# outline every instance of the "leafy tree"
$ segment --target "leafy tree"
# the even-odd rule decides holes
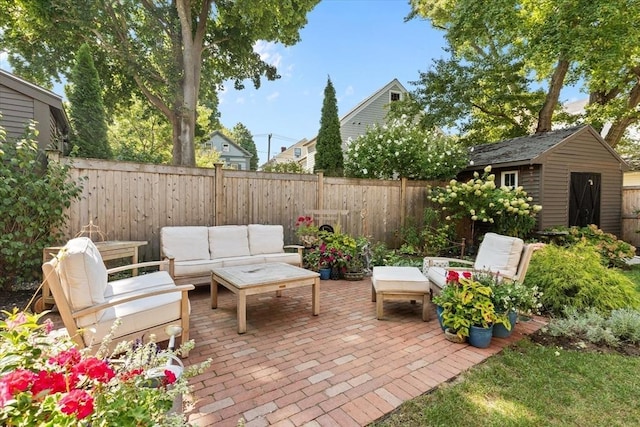
[[[258,167],[258,155],[256,147],[251,133],[245,125],[241,123],[237,123],[232,130],[231,134],[231,138],[243,148],[253,155],[250,160],[250,170],[256,171]]]
[[[127,94],[122,100],[128,100],[133,88],[165,116],[172,129],[173,153],[174,164],[191,166],[195,164],[195,136],[196,108],[199,101],[211,108],[217,105],[217,91],[225,80],[233,80],[236,88],[241,88],[247,78],[258,88],[262,77],[273,80],[279,77],[275,67],[263,61],[254,49],[256,41],[279,42],[289,47],[299,41],[299,29],[306,24],[306,15],[319,0],[300,0],[276,3],[251,0],[223,1],[206,0],[142,1],[125,0],[116,2],[97,0],[0,0],[0,44],[9,54],[9,60],[18,74],[43,80],[67,74],[71,63],[70,52],[83,42],[89,43],[97,54],[100,74],[108,80],[105,85],[111,100],[118,98],[113,94]]]
[[[638,120],[637,108],[640,102],[640,70],[637,59],[640,52],[640,29],[636,24],[640,18],[640,7],[630,5],[627,0],[596,2],[588,0],[561,0],[553,2],[536,2],[512,0],[498,0],[486,3],[469,0],[411,0],[412,15],[427,18],[435,28],[445,30],[450,58],[437,60],[431,70],[420,74],[415,95],[428,110],[424,120],[427,125],[456,127],[473,143],[509,138],[530,133],[530,128],[540,132],[548,131],[558,119],[560,92],[564,86],[583,82],[590,99],[585,116],[580,118],[600,129],[606,121],[613,125],[604,138],[613,147],[619,142],[627,128]]]
[[[107,137],[107,126],[104,106],[101,93],[101,84],[91,56],[91,49],[87,44],[83,44],[78,51],[75,65],[70,76],[70,83],[66,88],[71,106],[70,117],[73,131],[70,136],[71,149],[74,154],[83,157],[108,159],[112,156]]]
[[[317,138],[316,145],[315,165],[314,171],[322,170],[328,176],[343,176],[344,162],[342,147],[342,140],[340,132],[340,124],[337,105],[336,92],[329,77],[324,92],[324,98],[321,112],[320,127]]]
[[[272,161],[268,163],[261,169],[265,172],[284,173],[299,173],[301,174],[305,172],[301,165],[294,161],[290,160],[285,162],[278,162]]]
[[[425,130],[411,121],[405,115],[397,119],[393,119],[386,125],[382,126],[376,125],[369,127],[365,133],[349,144],[346,155],[345,168],[345,175],[350,177],[388,179],[404,177],[412,179],[446,179],[454,177],[459,171],[465,167],[468,161],[466,149],[453,138],[445,136],[442,132]]]

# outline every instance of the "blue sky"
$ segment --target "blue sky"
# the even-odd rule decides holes
[[[308,23],[301,31],[301,41],[293,47],[265,43],[256,46],[264,60],[277,66],[281,79],[274,81],[263,81],[260,89],[255,90],[249,82],[243,91],[236,91],[231,84],[220,95],[221,123],[229,129],[240,121],[253,133],[261,164],[267,160],[267,134],[272,133],[271,155],[277,154],[283,146],[288,147],[303,138],[311,139],[318,133],[325,86],[329,75],[335,88],[338,101],[338,111],[340,118],[363,100],[395,78],[411,91],[414,87],[409,83],[418,79],[419,71],[427,71],[432,59],[445,56],[443,34],[432,29],[429,23],[423,20],[415,19],[405,23],[404,19],[411,10],[406,0],[322,0],[308,15]]]

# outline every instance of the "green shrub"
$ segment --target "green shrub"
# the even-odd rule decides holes
[[[566,307],[573,307],[582,312],[591,307],[602,313],[609,313],[612,309],[627,308],[636,308],[640,306],[640,298],[635,289],[634,283],[618,270],[605,267],[601,262],[600,256],[594,246],[582,242],[568,248],[552,245],[547,245],[542,249],[535,252],[532,258],[526,278],[526,283],[530,286],[538,286],[542,293],[541,301],[544,311],[553,314],[560,315]]]
[[[611,330],[613,334],[621,340],[637,344],[640,343],[640,312],[636,310],[626,309],[613,310],[608,321],[608,326]]]
[[[16,141],[7,141],[4,129],[0,128],[0,289],[10,289],[14,283],[32,281],[40,277],[43,249],[59,241],[60,233],[56,231],[68,219],[64,209],[69,207],[72,200],[80,196],[81,188],[76,184],[67,180],[67,167],[52,162],[47,168],[43,153],[39,152],[35,138],[35,128],[32,123],[23,139]]]
[[[623,240],[618,240],[616,236],[612,234],[604,232],[595,225],[589,225],[585,227],[553,227],[547,231],[566,231],[568,234],[557,239],[558,242],[566,246],[572,246],[581,242],[585,242],[596,247],[601,255],[605,265],[622,268],[627,267],[626,260],[635,256],[636,248]]]

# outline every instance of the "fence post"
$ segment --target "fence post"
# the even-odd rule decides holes
[[[324,190],[323,185],[324,183],[323,174],[322,170],[317,173],[318,181],[317,200],[316,204],[317,208],[317,210],[323,210],[323,194]]]
[[[214,203],[215,215],[213,225],[225,225],[224,210],[224,186],[223,167],[223,163],[217,163],[213,166],[215,167],[214,190]]]

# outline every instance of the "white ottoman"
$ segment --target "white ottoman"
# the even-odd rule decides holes
[[[373,268],[372,283],[372,301],[376,302],[376,314],[378,319],[383,318],[383,302],[386,300],[409,300],[413,301],[418,300],[422,300],[422,315],[423,321],[428,321],[435,310],[430,298],[430,286],[428,280],[417,267],[377,266]]]

